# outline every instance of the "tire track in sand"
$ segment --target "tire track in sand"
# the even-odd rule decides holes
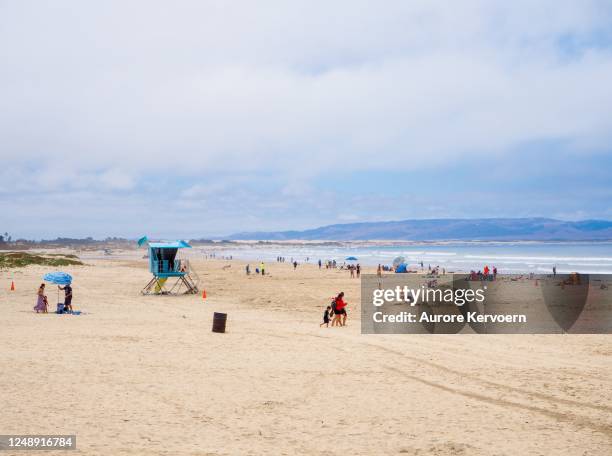
[[[556,411],[542,406],[530,404],[535,399],[553,407],[562,406],[569,406],[592,410],[608,412],[612,411],[612,407],[561,398],[483,379],[470,373],[448,367],[434,362],[410,355],[398,350],[372,343],[365,342],[354,336],[341,335],[343,339],[350,340],[352,344],[356,344],[368,348],[387,352],[414,363],[426,366],[440,372],[460,378],[464,387],[468,389],[470,385],[465,385],[465,379],[471,380],[474,387],[486,386],[498,391],[512,393],[518,395],[514,400],[503,399],[480,393],[476,393],[452,387],[446,382],[428,380],[422,376],[411,373],[397,367],[383,366],[386,370],[402,377],[448,393],[464,397],[493,405],[523,410],[545,416],[559,422],[564,422],[580,428],[587,428],[603,434],[612,440],[612,424],[598,422],[588,417],[573,413]],[[324,336],[303,332],[298,335],[320,339],[337,340],[338,335],[333,336]],[[267,331],[255,331],[260,335],[272,336],[277,335]],[[350,354],[349,350],[337,347],[341,350]],[[296,332],[292,331],[290,337],[294,337]]]

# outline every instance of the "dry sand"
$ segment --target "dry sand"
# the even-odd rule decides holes
[[[0,311],[1,315],[0,434],[76,434],[78,451],[70,453],[91,455],[320,454],[612,455],[612,336],[457,335],[453,336],[361,335],[359,320],[359,283],[342,271],[328,271],[305,265],[294,272],[290,264],[267,264],[270,276],[245,276],[243,262],[214,260],[194,262],[208,296],[205,302],[201,296],[140,296],[140,291],[150,277],[144,260],[128,255],[86,261],[89,266],[66,268],[74,277],[74,307],[87,313],[80,316],[34,315],[35,292],[46,269],[37,267],[1,272]],[[349,325],[344,328],[319,328],[322,311],[332,295],[343,289],[349,304]],[[210,332],[213,310],[229,313],[227,334]],[[48,293],[52,307],[57,295],[53,285]],[[18,290],[9,292],[10,280],[14,279]]]

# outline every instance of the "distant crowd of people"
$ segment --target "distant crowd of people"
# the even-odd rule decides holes
[[[259,266],[255,268],[255,273],[257,274],[261,274],[263,277],[265,274],[265,263],[262,261]],[[246,275],[250,275],[251,273],[251,268],[250,264],[246,264],[245,269]]]
[[[285,263],[286,261],[286,257],[281,256],[277,256],[276,261],[280,263]],[[296,264],[297,262],[297,260],[292,257],[290,259],[290,263],[292,264]],[[306,257],[305,260],[306,263],[308,263],[310,259],[309,257]],[[319,264],[321,261],[322,260],[319,260]]]
[[[361,274],[361,264],[349,264],[343,263],[339,266],[337,260],[328,260],[324,261],[319,258],[316,263],[319,269],[325,268],[326,269],[335,269],[348,270],[350,274],[351,278],[355,277],[359,278]],[[300,263],[295,258],[290,258],[289,262],[295,271]],[[260,273],[265,275],[265,267],[263,262],[261,262],[260,267],[255,269],[255,273],[260,274]],[[284,263],[288,261],[286,257],[279,256],[275,258],[277,263]],[[247,263],[245,270],[247,275],[251,275],[251,265]],[[307,256],[304,261],[307,263],[311,260]],[[388,270],[385,266],[383,270]]]
[[[497,267],[493,265],[493,268],[489,268],[486,264],[483,269],[476,271],[471,269],[470,274],[469,280],[474,281],[493,281],[497,279],[498,271]]]
[[[222,260],[233,260],[233,255],[224,255],[217,257],[216,253],[212,252],[214,253],[205,253],[204,256],[205,259],[216,259],[218,258]]]

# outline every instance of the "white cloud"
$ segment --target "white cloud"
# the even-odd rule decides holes
[[[133,176],[124,171],[113,169],[111,169],[104,172],[99,176],[98,181],[101,185],[107,189],[114,190],[127,190],[131,189],[135,186],[135,182]]]
[[[367,170],[412,170],[444,165],[476,156],[501,157],[524,144],[540,141],[561,142],[575,154],[607,153],[612,133],[612,6],[602,1],[462,1],[424,1],[375,3],[367,1],[305,2],[263,1],[230,6],[222,1],[152,2],[148,1],[88,3],[75,1],[3,3],[0,21],[0,158],[4,164],[0,192],[56,192],[95,189],[101,193],[142,191],[142,187],[157,187],[159,175],[174,176],[178,182],[169,183],[175,194],[209,210],[224,201],[261,206],[262,211],[285,207],[302,198],[322,204],[311,181],[324,173],[339,174]]]

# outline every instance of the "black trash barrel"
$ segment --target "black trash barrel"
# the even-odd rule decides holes
[[[224,333],[225,331],[226,324],[227,318],[227,314],[223,313],[214,312],[212,330],[214,332],[220,333]]]

